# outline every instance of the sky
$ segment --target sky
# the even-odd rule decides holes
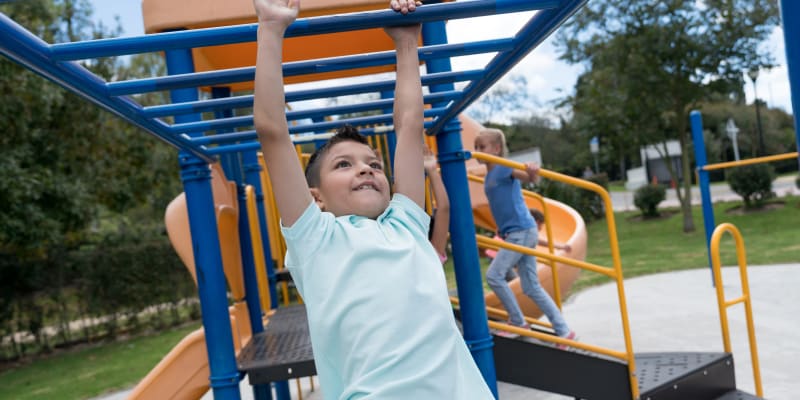
[[[554,113],[552,103],[573,92],[573,88],[577,78],[583,70],[583,66],[566,64],[558,59],[558,54],[552,43],[555,35],[551,36],[529,54],[507,74],[506,79],[512,75],[523,75],[527,80],[529,90],[534,96],[536,110],[531,110],[544,117]],[[532,16],[530,12],[449,21],[447,25],[449,43],[456,43],[483,40],[499,37],[507,37],[518,30]],[[756,88],[759,98],[771,107],[778,107],[788,112],[792,111],[783,43],[783,34],[781,29],[777,27],[763,47],[773,55],[778,66],[768,71],[761,71],[756,83]],[[90,0],[94,7],[94,16],[96,21],[102,21],[109,27],[115,25],[114,17],[118,15],[124,31],[123,36],[137,36],[143,34],[143,23],[141,9],[141,0]],[[482,68],[492,54],[454,58],[451,62],[454,70]],[[745,92],[748,103],[753,101],[753,85],[749,78],[745,77]],[[494,36],[487,36],[487,32],[495,32]]]

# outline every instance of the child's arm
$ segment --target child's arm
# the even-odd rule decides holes
[[[428,148],[424,148],[424,168],[430,180],[434,197],[436,201],[436,207],[435,222],[431,236],[431,243],[436,251],[441,255],[445,255],[449,229],[450,209],[449,198],[445,188],[441,177],[436,169],[437,162],[435,157]]]
[[[538,164],[533,162],[528,162],[530,163],[525,163],[526,168],[525,172],[517,169],[512,170],[512,176],[517,179],[524,183],[534,183],[538,181],[538,172],[540,168]]]
[[[285,114],[285,101],[281,60],[283,39],[285,30],[297,17],[299,6],[299,0],[253,0],[259,23],[257,41],[258,47],[254,91],[254,103],[253,107],[254,123],[274,190],[276,201],[283,225],[289,227],[299,218],[312,200],[304,175],[288,131],[288,126]]]
[[[396,51],[397,65],[395,96],[393,111],[394,128],[397,136],[396,154],[394,163],[395,181],[395,191],[406,196],[423,208],[424,204],[424,182],[422,149],[423,145],[423,105],[417,48],[420,26],[418,25],[386,28],[386,32],[394,42]],[[415,0],[392,0],[391,6],[396,11],[404,13],[415,10]]]

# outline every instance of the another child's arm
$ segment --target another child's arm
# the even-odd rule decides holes
[[[289,135],[285,111],[285,101],[281,60],[283,39],[286,28],[296,19],[299,8],[299,0],[253,0],[259,23],[257,41],[258,47],[255,78],[253,113],[255,126],[274,191],[277,204],[281,217],[282,224],[287,227],[293,225],[313,200],[311,196],[293,144]]]
[[[396,155],[394,164],[395,186],[395,191],[406,196],[423,208],[424,204],[424,182],[422,149],[423,145],[423,104],[417,47],[420,30],[420,25],[385,28],[386,33],[391,37],[395,44],[397,72],[396,76],[395,99],[393,110],[394,127],[397,137]],[[396,11],[403,13],[414,10],[416,6],[414,0],[392,0],[391,7]]]
[[[527,170],[523,171],[516,169],[512,170],[512,176],[517,179],[524,183],[535,183],[538,179],[538,172],[540,168],[538,164],[534,162],[525,163],[526,169]]]
[[[430,180],[434,197],[436,202],[436,211],[435,218],[436,218],[431,236],[431,243],[439,255],[446,255],[446,248],[449,230],[450,208],[449,198],[445,188],[441,177],[436,169],[437,160],[427,147],[424,150],[424,168]]]

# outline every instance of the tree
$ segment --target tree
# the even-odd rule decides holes
[[[743,71],[772,65],[771,56],[758,48],[779,21],[777,0],[668,0],[656,2],[644,0],[599,0],[590,2],[558,33],[557,45],[562,52],[562,59],[572,63],[586,63],[590,68],[581,84],[590,85],[599,80],[613,92],[583,87],[575,96],[591,97],[576,101],[587,120],[610,126],[607,137],[621,143],[654,144],[677,138],[681,146],[682,187],[675,188],[682,207],[684,232],[695,230],[691,212],[691,179],[688,114],[700,102],[717,93],[739,93],[743,84]],[[676,171],[670,170],[674,179],[678,182]]]

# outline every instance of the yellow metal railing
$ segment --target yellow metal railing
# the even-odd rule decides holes
[[[534,192],[526,190],[522,190],[523,196],[535,199],[542,205],[542,210],[545,220],[545,233],[547,240],[549,252],[553,255],[555,250],[554,246],[554,242],[552,234],[552,226],[550,223],[550,217],[548,207],[544,197]],[[560,310],[562,307],[562,300],[559,277],[557,271],[556,263],[552,259],[547,259],[547,263],[549,264],[552,271],[553,286],[554,290],[554,301]],[[484,178],[474,175],[468,174],[468,180],[483,184],[484,182]],[[491,249],[498,250],[498,249],[492,246]]]
[[[789,159],[798,158],[799,154],[797,151],[792,153],[787,153],[775,155],[759,157],[743,160],[710,164],[706,165],[701,169],[708,171],[734,167],[777,161]]]
[[[633,398],[639,398],[638,383],[635,374],[635,362],[630,331],[630,326],[626,301],[616,228],[612,205],[609,193],[600,185],[587,181],[544,169],[539,169],[539,176],[548,179],[561,182],[594,192],[603,200],[613,266],[609,268],[600,266],[585,262],[542,252],[527,247],[515,245],[487,238],[478,237],[478,243],[494,244],[500,247],[552,260],[603,274],[613,279],[616,283],[625,347],[625,352],[608,349],[590,345],[514,327],[509,325],[490,321],[490,326],[527,336],[596,352],[625,360],[628,366],[630,384]],[[484,153],[472,152],[472,158],[499,165],[521,170],[527,169],[524,164]]]
[[[256,271],[257,284],[260,296],[260,303],[262,310],[266,311],[271,309],[271,296],[269,288],[268,278],[266,274],[265,258],[262,243],[262,239],[256,201],[255,190],[253,186],[249,185],[245,186],[246,202],[246,210],[248,217],[251,243]]]
[[[717,297],[723,341],[724,351],[728,353],[732,352],[731,348],[727,308],[736,304],[743,303],[744,305],[754,379],[757,396],[763,397],[763,392],[761,380],[752,310],[752,305],[747,272],[745,248],[741,234],[735,226],[729,223],[723,223],[716,228],[712,234],[710,250],[711,255],[714,281]],[[721,238],[728,231],[734,238],[741,283],[742,296],[731,300],[725,300],[721,271],[720,252],[719,248]]]

